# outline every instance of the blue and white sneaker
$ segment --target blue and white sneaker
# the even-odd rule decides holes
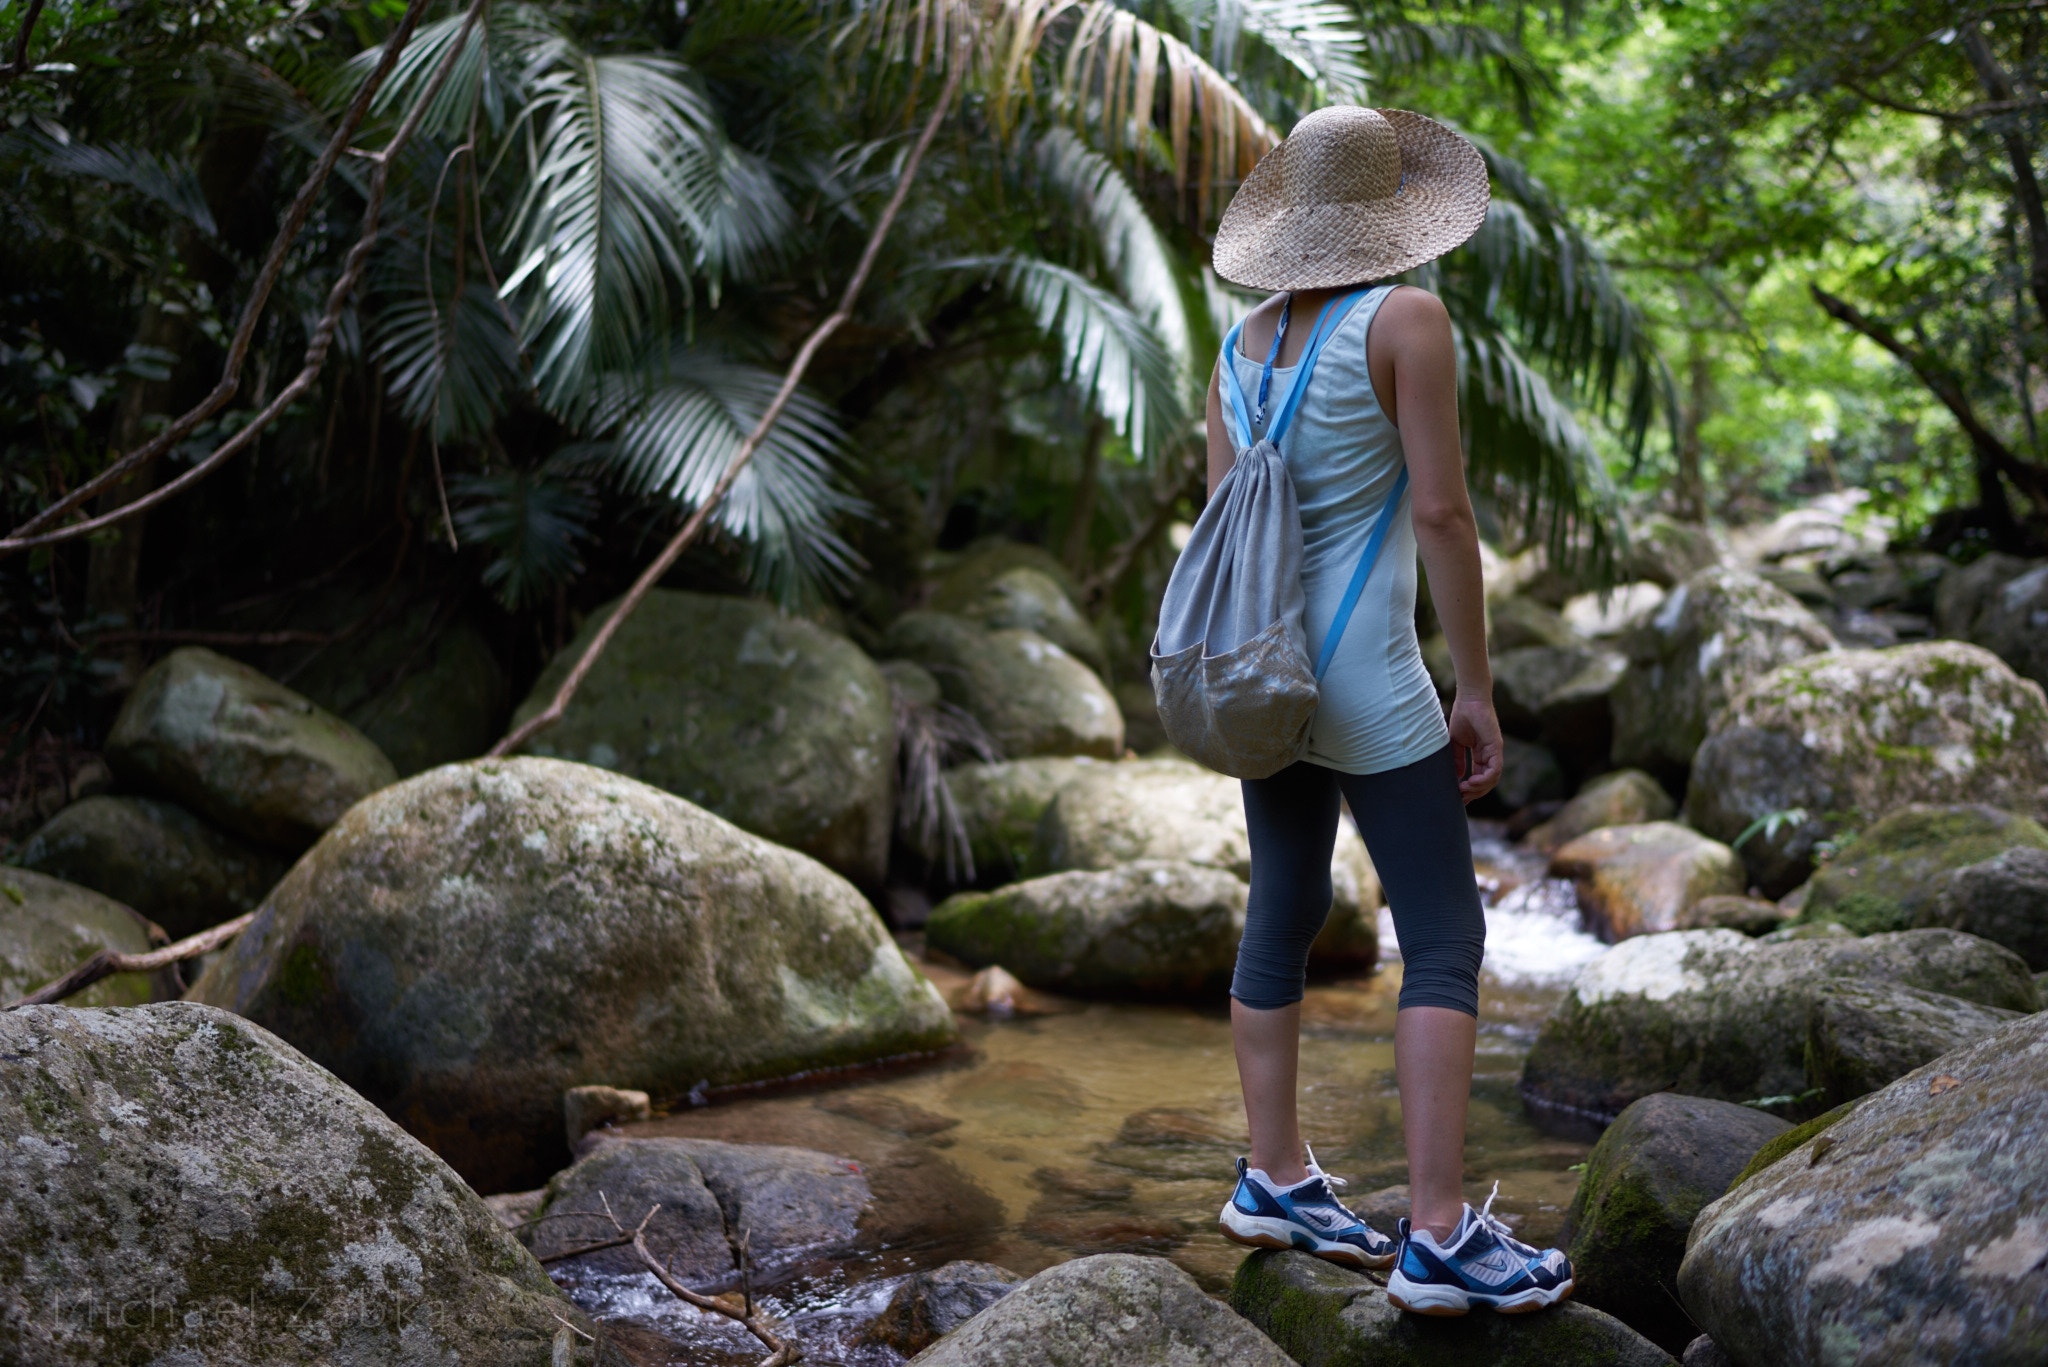
[[[1223,1208],[1219,1219],[1220,1233],[1232,1242],[1256,1248],[1296,1249],[1355,1270],[1384,1269],[1394,1261],[1395,1241],[1374,1230],[1341,1203],[1333,1190],[1345,1182],[1327,1174],[1317,1165],[1310,1148],[1306,1165],[1310,1176],[1306,1181],[1284,1189],[1276,1187],[1262,1170],[1251,1170],[1243,1157],[1238,1160],[1238,1183],[1230,1201]]]
[[[1409,1220],[1400,1220],[1398,1259],[1387,1283],[1387,1296],[1399,1309],[1430,1316],[1463,1316],[1476,1304],[1488,1305],[1502,1313],[1525,1313],[1548,1307],[1569,1297],[1575,1287],[1569,1258],[1559,1249],[1538,1250],[1513,1238],[1506,1224],[1489,1213],[1499,1182],[1478,1213],[1468,1205],[1450,1239],[1440,1244],[1427,1229],[1411,1231]]]

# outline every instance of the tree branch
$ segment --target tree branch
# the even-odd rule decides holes
[[[578,689],[623,623],[701,531],[780,416],[818,350],[828,338],[851,318],[852,307],[899,212],[920,164],[944,121],[968,64],[964,51],[951,63],[939,101],[901,170],[893,194],[872,230],[863,253],[835,311],[814,329],[793,359],[779,389],[712,490],[687,519],[683,527],[638,578],[585,649],[546,708],[500,740],[487,753],[494,758],[514,752],[542,730],[559,722]]]
[[[30,0],[17,36],[13,58],[7,66],[0,69],[0,85],[5,85],[28,71],[27,53],[34,28],[44,7],[45,0]]]
[[[153,972],[212,951],[238,934],[252,922],[257,913],[252,911],[180,941],[143,954],[124,954],[103,949],[62,977],[10,1004],[7,1011],[24,1006],[56,1004],[113,974],[127,972]]]
[[[630,1243],[643,1265],[673,1294],[695,1308],[740,1322],[772,1352],[758,1367],[784,1367],[800,1359],[800,1347],[794,1339],[785,1339],[761,1316],[753,1312],[749,1294],[744,1310],[737,1310],[717,1299],[692,1290],[681,1283],[654,1256],[645,1241],[645,1228],[662,1206],[654,1205],[635,1229],[628,1231],[618,1222],[604,1193],[599,1193],[606,1215],[621,1236],[615,1243]]]
[[[2042,191],[2034,170],[2030,148],[2014,120],[2001,133],[2013,174],[2015,191],[2028,226],[2031,266],[2030,283],[2043,326],[2048,326],[2048,210],[2044,210]],[[1962,25],[1961,46],[1993,101],[2009,103],[2016,97],[2011,80],[1990,49],[1978,20]]]

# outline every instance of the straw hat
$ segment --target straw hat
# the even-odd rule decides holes
[[[1310,113],[1252,170],[1223,215],[1213,249],[1213,269],[1227,281],[1269,291],[1323,288],[1386,279],[1440,256],[1469,239],[1483,221],[1489,200],[1488,176],[1481,156],[1469,141],[1438,121],[1410,111],[1335,105]]]

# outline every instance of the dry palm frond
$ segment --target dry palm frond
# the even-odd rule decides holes
[[[949,765],[971,760],[990,762],[1000,758],[1000,749],[975,717],[950,703],[911,698],[893,684],[891,690],[898,750],[899,777],[897,823],[904,842],[935,866],[942,863],[948,884],[972,883],[976,875],[968,835],[943,770]]]
[[[1063,116],[1115,156],[1151,145],[1160,109],[1176,186],[1185,190],[1192,175],[1202,216],[1228,199],[1213,192],[1236,184],[1280,136],[1232,83],[1181,40],[1106,0],[856,0],[855,16],[839,35],[842,46],[923,68],[964,50],[998,132],[1006,136],[1017,124],[1019,107],[1038,97],[1037,60],[1056,48],[1064,50],[1057,81],[1048,79],[1045,89]],[[963,32],[970,40],[962,49],[953,43]],[[1191,133],[1200,138],[1190,158]]]

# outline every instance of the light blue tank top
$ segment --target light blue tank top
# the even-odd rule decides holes
[[[1400,435],[1381,408],[1367,366],[1367,338],[1373,318],[1393,287],[1374,288],[1330,337],[1280,446],[1295,487],[1303,524],[1306,646],[1309,659],[1320,659],[1324,640],[1377,518],[1405,464]],[[1404,499],[1327,672],[1323,676],[1306,760],[1341,772],[1367,774],[1402,767],[1430,756],[1449,742],[1442,708],[1422,658],[1415,630],[1416,544],[1408,501]],[[1231,358],[1246,395],[1256,394],[1264,363],[1234,350]],[[1267,419],[1278,412],[1300,369],[1275,366]]]

